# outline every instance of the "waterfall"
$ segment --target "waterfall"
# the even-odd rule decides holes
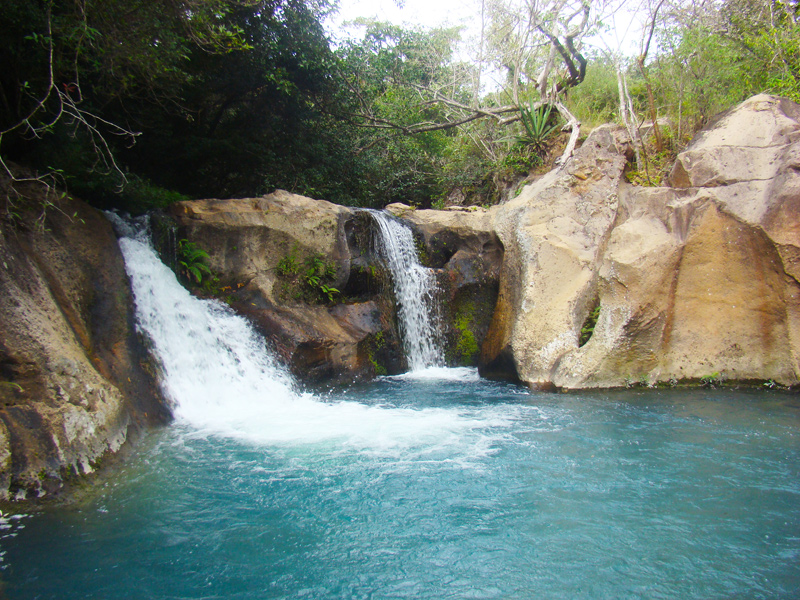
[[[122,237],[119,241],[135,302],[137,328],[147,339],[159,367],[159,381],[177,422],[201,433],[238,439],[255,444],[285,444],[335,442],[350,449],[394,452],[399,448],[420,447],[420,451],[439,446],[446,440],[456,443],[462,433],[486,425],[486,420],[451,409],[389,407],[385,405],[368,405],[348,400],[323,399],[301,391],[286,369],[275,361],[266,343],[247,319],[237,315],[224,303],[193,297],[177,280],[173,272],[159,259],[146,233],[108,214]]]
[[[405,352],[411,371],[418,371],[443,365],[443,354],[439,330],[439,321],[436,311],[436,282],[432,270],[424,267],[420,263],[411,230],[398,220],[381,211],[369,211],[378,226],[379,236],[378,252],[388,265],[392,277],[398,308],[399,325]]]
[[[254,384],[258,389],[258,395],[289,400],[297,397],[292,379],[272,358],[266,350],[264,342],[245,319],[235,314],[225,305],[219,302],[197,299],[181,286],[170,269],[162,263],[149,241],[146,231],[117,228],[126,236],[119,239],[136,304],[138,327],[148,338],[161,369],[161,385],[177,414],[191,417],[190,410],[208,411],[224,406],[228,398],[240,398],[254,395]]]

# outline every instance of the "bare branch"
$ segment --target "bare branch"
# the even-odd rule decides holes
[[[554,104],[559,113],[568,121],[564,128],[569,127],[571,131],[570,137],[566,146],[561,156],[556,160],[556,164],[560,166],[560,168],[564,168],[574,152],[580,133],[580,123],[577,119],[566,107],[562,102],[557,100]]]
[[[4,130],[0,131],[0,136],[7,134],[21,127],[24,127],[35,132],[36,128],[31,125],[31,121],[40,111],[45,109],[45,106],[55,88],[54,73],[54,46],[52,34],[52,20],[51,16],[52,0],[48,4],[46,12],[46,20],[48,48],[48,77],[47,88],[43,95],[29,112],[15,124]]]

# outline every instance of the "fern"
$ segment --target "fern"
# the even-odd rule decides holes
[[[204,276],[212,276],[212,271],[206,262],[209,258],[208,254],[194,243],[182,238],[178,243],[178,253],[180,257],[179,263],[188,279],[197,284],[202,283]]]

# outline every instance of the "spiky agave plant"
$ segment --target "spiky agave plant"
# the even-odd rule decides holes
[[[518,138],[519,143],[531,146],[539,153],[544,148],[544,144],[548,137],[550,137],[560,125],[558,118],[551,119],[551,114],[553,106],[550,104],[545,104],[535,108],[532,99],[528,107],[520,106],[520,119],[525,130],[525,135]]]

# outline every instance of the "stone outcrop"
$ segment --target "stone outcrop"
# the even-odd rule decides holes
[[[390,276],[375,250],[375,224],[368,213],[279,191],[261,198],[234,200],[201,200],[178,203],[169,209],[175,233],[165,230],[162,237],[193,240],[209,254],[209,267],[221,277],[212,293],[227,300],[235,310],[251,319],[298,378],[307,382],[341,382],[403,372],[406,368],[396,322],[396,310]],[[392,212],[404,217],[417,236],[425,261],[436,270],[448,310],[444,316],[448,357],[450,364],[477,364],[479,346],[487,332],[496,299],[503,250],[486,211],[415,211],[397,204]],[[328,279],[320,283],[337,290],[330,299],[317,293],[303,275],[316,258],[332,268]],[[170,249],[161,253],[168,258]]]
[[[210,268],[221,278],[213,293],[227,299],[234,309],[252,320],[297,377],[307,382],[336,382],[374,376],[376,362],[375,353],[381,351],[390,370],[401,371],[399,344],[393,337],[389,302],[383,305],[374,297],[367,298],[357,292],[347,304],[331,304],[321,292],[321,284],[333,289],[332,296],[337,301],[353,290],[347,289],[354,263],[359,259],[360,247],[354,241],[353,230],[360,218],[352,209],[280,191],[260,198],[229,200],[200,200],[176,203],[169,212],[176,226],[177,237],[192,240],[208,252]],[[331,270],[315,288],[303,277],[316,258]],[[383,351],[392,346],[398,347],[394,352]],[[376,349],[376,337],[382,342]]]
[[[147,364],[146,354],[134,332],[132,303],[123,261],[110,225],[102,215],[79,201],[63,198],[43,212],[40,189],[22,186],[30,198],[17,198],[12,217],[0,222],[0,414],[0,499],[37,498],[60,491],[68,480],[93,471],[103,459],[115,455],[143,424],[164,422],[168,417]]]
[[[488,374],[499,373],[513,365],[515,371],[508,374],[528,382],[549,383],[551,370],[564,353],[578,344],[577,334],[595,298],[597,264],[615,222],[618,202],[617,193],[630,150],[626,137],[618,127],[604,126],[594,131],[564,169],[552,171],[531,185],[525,187],[518,196],[493,211],[495,227],[506,249],[499,301],[489,337],[482,353],[483,371]]]
[[[446,360],[451,365],[478,365],[481,344],[485,341],[498,298],[500,275],[504,254],[503,246],[494,230],[494,224],[490,211],[479,207],[454,207],[443,210],[416,210],[401,204],[391,204],[385,209],[407,222],[419,236],[423,262],[436,271],[442,310]]]
[[[595,130],[563,171],[552,173],[524,189],[519,197],[493,210],[495,226],[506,248],[500,299],[482,356],[484,371],[501,370],[535,386],[569,388],[606,387],[630,384],[724,379],[797,385],[800,374],[800,316],[798,274],[800,255],[800,107],[786,100],[758,95],[718,118],[678,158],[667,188],[631,187],[622,177],[627,149],[623,131],[605,127]],[[589,342],[579,347],[580,330],[593,308],[600,305],[599,319]]]

